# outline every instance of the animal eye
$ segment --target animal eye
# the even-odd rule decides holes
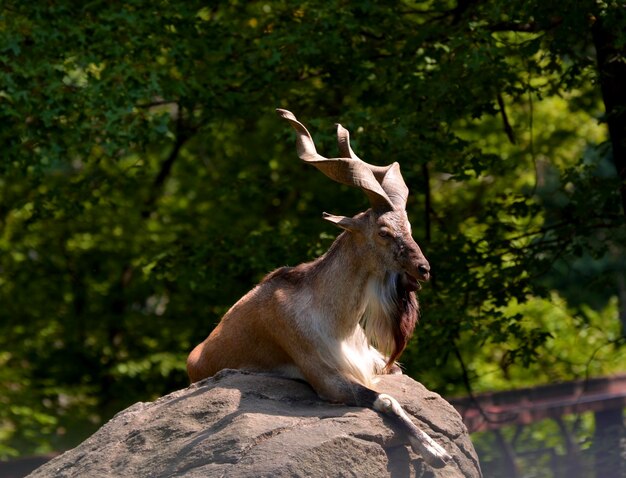
[[[379,230],[378,235],[381,237],[387,237],[391,235],[389,229],[385,228],[383,228]]]

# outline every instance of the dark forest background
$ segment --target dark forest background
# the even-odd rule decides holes
[[[340,122],[352,132],[353,149],[373,165],[399,161],[411,192],[408,208],[415,236],[433,266],[433,280],[421,290],[422,320],[402,360],[408,374],[447,397],[625,371],[626,287],[626,7],[612,0],[412,1],[97,1],[45,0],[33,2],[5,0],[0,5],[0,458],[72,447],[118,411],[139,400],[148,401],[188,384],[184,368],[187,352],[208,334],[224,312],[271,269],[307,261],[325,251],[339,231],[320,219],[322,211],[350,216],[368,207],[362,192],[335,184],[297,158],[292,130],[273,113],[276,107],[291,109],[309,128],[322,155],[336,155],[334,123]]]

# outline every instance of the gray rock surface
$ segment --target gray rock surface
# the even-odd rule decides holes
[[[376,389],[393,395],[422,428],[447,449],[455,461],[441,469],[433,469],[411,450],[405,437],[394,431],[383,417],[372,410],[331,404],[321,401],[306,383],[292,380],[226,369],[215,376],[149,403],[138,403],[119,413],[82,444],[47,463],[29,476],[33,478],[94,477],[340,477],[481,477],[479,463],[466,429],[455,409],[439,396],[408,377],[399,375],[382,377]]]

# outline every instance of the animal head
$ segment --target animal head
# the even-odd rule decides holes
[[[370,246],[371,253],[362,260],[369,262],[373,273],[385,274],[394,273],[400,275],[404,288],[409,291],[419,290],[419,281],[429,280],[431,267],[411,234],[411,227],[405,210],[408,196],[408,189],[402,177],[399,164],[395,162],[388,166],[375,166],[362,161],[351,149],[348,130],[337,124],[337,135],[340,154],[339,158],[326,158],[317,153],[313,140],[309,132],[289,110],[277,109],[277,113],[289,122],[297,134],[297,152],[301,159],[317,168],[330,178],[340,183],[361,188],[369,198],[372,208],[353,217],[339,216],[323,213],[325,219],[350,232]]]

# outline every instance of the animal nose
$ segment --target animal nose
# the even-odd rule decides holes
[[[423,280],[427,280],[429,278],[430,272],[430,268],[429,264],[420,264],[417,269],[421,277],[419,277]]]

